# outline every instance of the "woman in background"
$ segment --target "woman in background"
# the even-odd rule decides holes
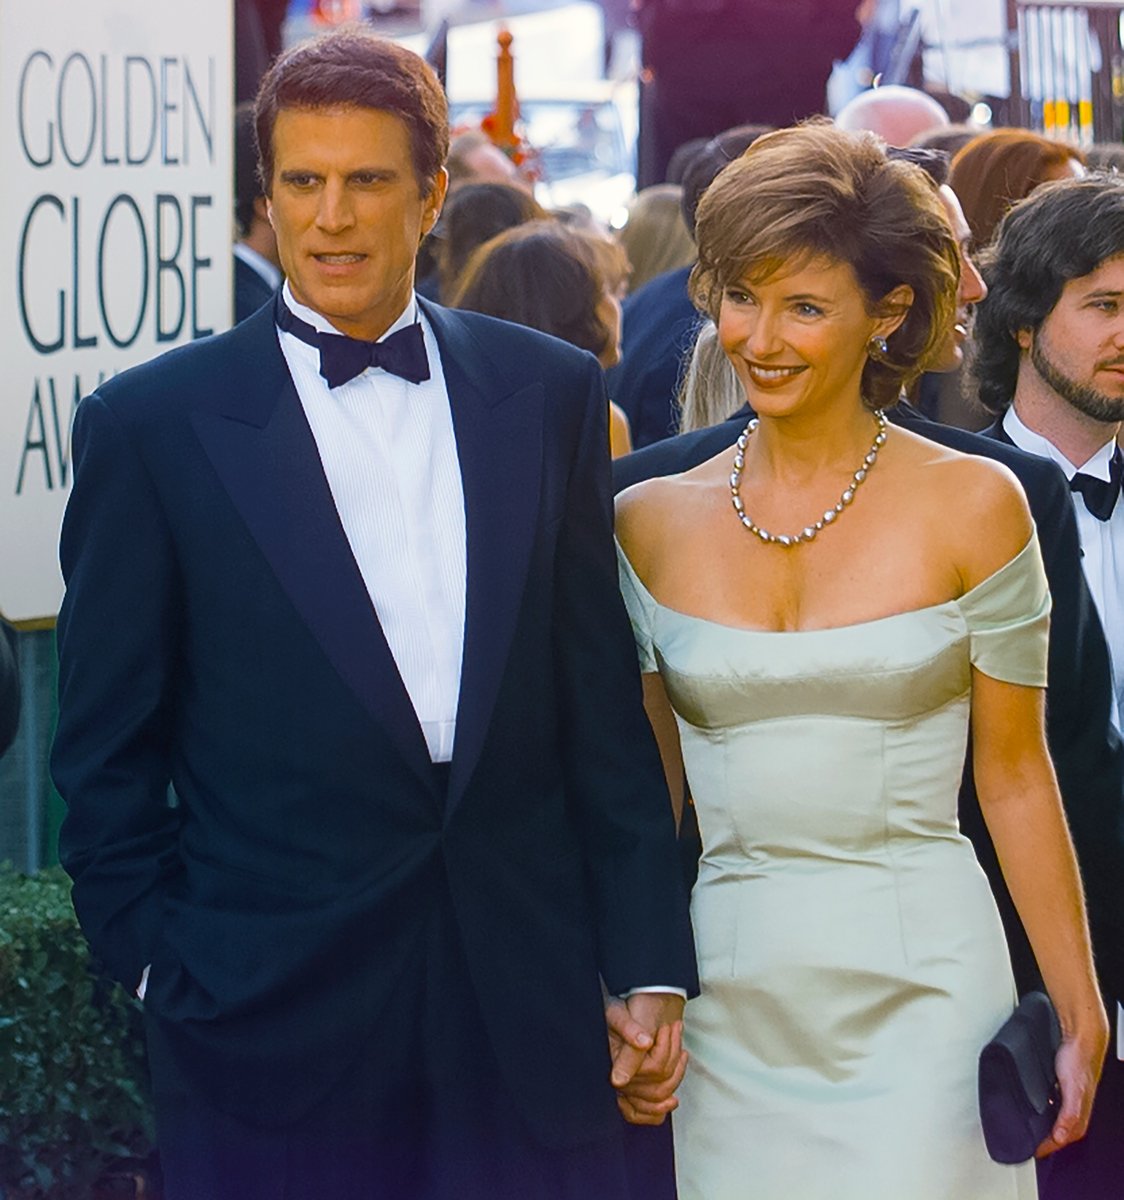
[[[746,404],[746,395],[719,340],[716,326],[709,320],[701,325],[686,366],[678,398],[680,410],[679,432],[685,433],[712,427],[731,417]]]
[[[444,303],[449,303],[456,290],[462,272],[473,252],[480,246],[504,231],[530,221],[546,219],[547,214],[528,191],[510,185],[494,183],[466,183],[450,196],[440,219],[440,235],[436,249],[440,296]]]
[[[519,323],[553,335],[594,354],[604,369],[619,361],[621,324],[620,293],[628,268],[618,247],[606,238],[582,232],[553,221],[534,221],[506,231],[482,246],[471,256],[452,299],[452,306]],[[627,420],[618,407],[610,403],[610,446],[614,458],[632,449]]]
[[[962,148],[952,160],[949,183],[961,203],[971,229],[974,249],[981,249],[990,243],[1000,222],[1010,207],[1044,182],[1085,175],[1084,154],[1074,146],[1023,129],[1001,128],[979,135]]]
[[[629,291],[636,291],[653,278],[666,272],[693,265],[695,258],[695,246],[682,214],[683,187],[672,184],[658,184],[641,190],[629,204],[627,223],[619,230],[618,237],[632,268],[629,284]]]

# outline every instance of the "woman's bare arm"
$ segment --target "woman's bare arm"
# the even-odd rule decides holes
[[[1044,732],[1044,690],[999,681],[974,670],[972,689],[973,766],[980,805],[999,858],[1003,873],[1060,1019],[1064,1038],[1056,1063],[1063,1094],[1062,1107],[1050,1138],[1038,1150],[1046,1154],[1084,1136],[1108,1040],[1108,1026],[1096,984],[1080,879]]]

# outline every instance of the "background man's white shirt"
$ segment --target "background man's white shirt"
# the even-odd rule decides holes
[[[1121,729],[1121,713],[1124,709],[1124,572],[1124,500],[1118,502],[1109,520],[1103,522],[1090,514],[1080,494],[1072,493],[1083,556],[1082,564],[1086,580],[1104,629],[1113,673],[1113,691],[1112,720],[1117,729]],[[1109,464],[1116,447],[1114,440],[1101,447],[1085,464],[1072,464],[1051,442],[1025,425],[1011,406],[1003,418],[1003,428],[1018,448],[1056,462],[1069,480],[1078,472],[1106,481],[1109,477]]]

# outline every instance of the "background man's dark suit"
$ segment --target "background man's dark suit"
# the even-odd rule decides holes
[[[643,38],[642,57],[653,78],[644,85],[641,101],[640,187],[662,181],[673,150],[693,138],[713,136],[720,131],[749,121],[781,127],[824,110],[826,86],[834,60],[846,58],[861,34],[852,0],[644,0],[639,6],[638,25]]]
[[[275,289],[251,266],[235,255],[233,259],[235,296],[235,323],[240,323],[272,299]]]
[[[480,1061],[491,1055],[533,1135],[560,1146],[595,1137],[615,1113],[598,973],[613,993],[639,985],[696,986],[691,940],[657,751],[641,707],[635,656],[611,550],[605,392],[593,358],[527,329],[426,305],[441,351],[463,480],[467,533],[466,638],[455,747],[445,791],[347,542],[267,308],[227,334],[180,349],[110,380],[80,405],[74,430],[75,480],[60,551],[69,589],[60,618],[61,716],[52,765],[69,810],[59,844],[86,935],[116,977],[131,989],[151,962],[146,1009],[180,1069],[213,1104],[258,1122],[291,1121],[327,1094],[364,1045],[411,1038],[438,980],[480,1008],[488,1045],[453,1047],[467,1100]],[[164,801],[170,779],[179,807]]]
[[[633,444],[638,450],[666,438],[675,432],[679,423],[677,400],[679,380],[685,357],[689,355],[702,319],[689,296],[687,288],[691,267],[684,267],[657,276],[624,301],[622,315],[622,361],[607,373],[610,395],[629,417]]]
[[[1108,718],[1107,692],[1111,687],[1109,658],[1103,635],[1087,639],[1097,652],[1088,651],[1079,671],[1070,673],[1071,690],[1061,701],[1070,712],[1072,755],[1091,782],[1094,803],[1067,810],[1085,881],[1096,963],[1112,1023],[1116,1002],[1124,1000],[1121,960],[1124,956],[1124,872],[1121,868],[1120,848],[1124,841],[1119,804],[1113,805],[1113,795],[1120,795],[1119,741],[1114,734],[1107,745],[1099,731]],[[1124,1158],[1124,1064],[1116,1058],[1114,1037],[1099,1086],[1088,1137],[1039,1163],[1039,1188],[1043,1200],[1098,1200],[1119,1194]],[[1015,446],[998,419],[981,433],[1001,448]],[[1067,558],[1062,566],[1078,580],[1077,588],[1092,607],[1081,564]],[[1063,793],[1071,770],[1056,762]],[[1067,492],[1067,503],[1072,505],[1072,495]]]
[[[950,448],[995,459],[1009,467],[1023,485],[1035,520],[1053,601],[1048,666],[1047,734],[1086,890],[1096,963],[1103,990],[1111,996],[1124,996],[1124,785],[1124,749],[1109,721],[1109,662],[1103,632],[1080,568],[1077,532],[1067,481],[1055,465],[981,436],[931,422],[904,404],[889,412],[891,421]],[[682,472],[731,447],[748,419],[748,408],[721,425],[669,439],[614,462],[613,486],[618,492],[640,480]],[[1020,992],[1041,986],[1040,976],[1002,876],[979,809],[969,755],[958,804],[962,830],[972,840],[993,889],[1004,922]]]

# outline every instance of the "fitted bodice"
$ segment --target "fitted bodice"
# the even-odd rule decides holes
[[[684,614],[655,601],[620,550],[621,579],[643,670],[660,672],[679,725],[684,759],[704,838],[704,864],[720,855],[858,855],[882,852],[888,840],[956,832],[956,799],[966,743],[972,666],[1001,680],[1033,686],[1045,686],[1049,596],[1036,537],[1018,555],[966,594],[943,603],[848,626],[795,632],[772,632],[739,628]]]
[[[1006,682],[1045,686],[1049,597],[1037,541],[1034,537],[1013,560],[958,599],[845,627],[797,632],[755,632],[684,614],[657,603],[620,553],[621,580],[644,672],[659,671],[675,713],[704,848],[691,904],[703,993],[686,1007],[685,1038],[692,1060],[674,1119],[678,1184],[681,1200],[880,1200],[1027,1200],[1034,1195],[1034,1167],[1008,1168],[989,1161],[980,1135],[975,1074],[979,1050],[1011,1011],[1013,987],[998,914],[971,845],[958,831],[957,800],[967,737],[973,669]]]

